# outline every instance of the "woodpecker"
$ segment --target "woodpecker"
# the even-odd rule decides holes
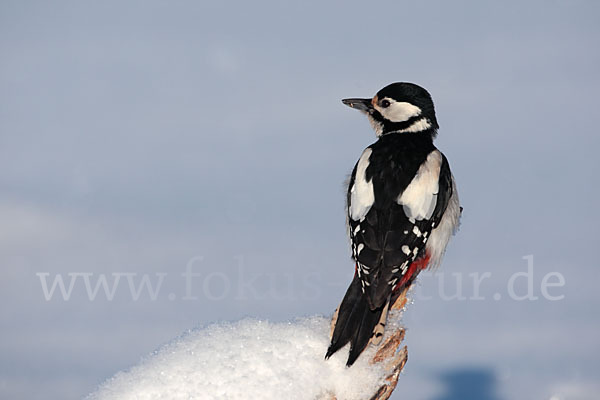
[[[381,340],[388,311],[402,291],[413,283],[419,272],[428,267],[434,268],[439,265],[450,238],[457,230],[461,213],[456,185],[446,157],[432,144],[439,128],[431,95],[423,88],[412,83],[400,82],[383,87],[372,99],[353,98],[341,100],[344,104],[360,111],[366,115],[378,139],[363,151],[350,176],[347,192],[347,226],[355,268],[355,275],[337,311],[337,317],[326,359],[350,341],[350,348],[347,366],[351,366],[371,340],[376,343]]]

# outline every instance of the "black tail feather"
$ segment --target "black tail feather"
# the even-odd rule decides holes
[[[331,343],[324,358],[328,358],[350,341],[351,344],[347,366],[351,366],[366,347],[379,320],[384,307],[384,305],[374,310],[370,309],[367,301],[367,297],[362,293],[360,281],[357,276],[355,276],[343,299],[339,309],[338,316],[333,334]]]

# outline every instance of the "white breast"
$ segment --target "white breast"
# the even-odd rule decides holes
[[[433,229],[426,245],[426,252],[431,256],[429,264],[429,268],[435,268],[439,266],[450,238],[458,229],[461,211],[460,208],[459,199],[453,175],[452,177],[452,194],[446,209],[438,226]]]

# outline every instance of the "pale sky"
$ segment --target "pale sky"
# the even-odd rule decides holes
[[[457,400],[463,379],[471,386],[487,385],[485,400],[525,398],[585,400],[597,397],[600,362],[596,248],[599,244],[597,98],[600,87],[600,5],[594,1],[555,1],[363,2],[194,2],[130,1],[81,2],[5,1],[0,3],[0,259],[0,398],[78,399],[93,391],[100,383],[187,330],[216,321],[235,321],[247,315],[281,322],[298,316],[332,313],[354,274],[344,227],[344,181],[363,149],[376,139],[365,118],[339,101],[347,97],[369,97],[392,81],[410,81],[429,89],[435,102],[440,129],[436,143],[450,161],[464,209],[461,231],[451,242],[444,263],[435,276],[424,276],[406,316],[409,361],[393,399]],[[526,272],[532,259],[532,300],[510,299],[509,283],[516,272]],[[39,274],[50,284],[56,276],[77,279],[68,301],[57,293],[47,302]],[[121,280],[111,301],[101,291],[90,301],[84,282],[86,276],[94,284],[100,275]],[[127,284],[141,281],[145,273],[152,282],[164,279],[155,300],[144,290],[135,301]],[[524,276],[513,280],[516,295],[527,294],[530,285]],[[547,288],[547,295],[565,297],[552,302],[542,292],[543,282],[558,283],[562,275],[565,284]],[[446,298],[457,291],[456,276],[466,300]],[[472,280],[485,274],[477,296]],[[196,276],[186,287],[186,264]]]

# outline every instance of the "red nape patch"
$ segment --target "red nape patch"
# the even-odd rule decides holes
[[[425,257],[418,258],[410,264],[406,272],[403,276],[401,280],[397,283],[393,290],[394,291],[404,287],[404,286],[412,277],[417,275],[421,271],[426,269],[431,257],[430,254],[426,254]]]
[[[355,273],[354,275],[356,278],[358,267],[357,263],[355,263]]]

